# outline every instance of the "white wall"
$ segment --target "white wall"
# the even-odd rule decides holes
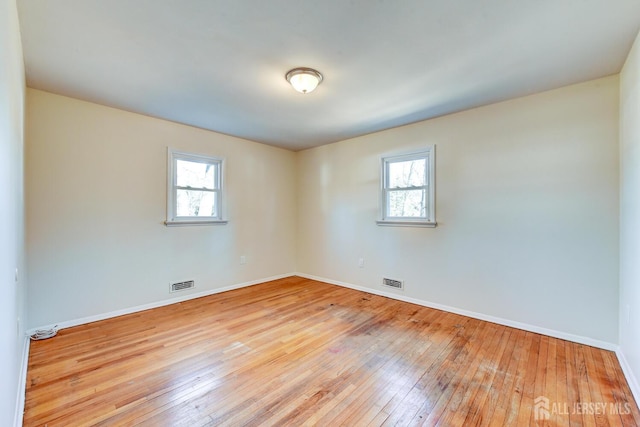
[[[620,160],[621,164],[620,183],[621,215],[620,232],[620,348],[627,365],[627,375],[637,398],[640,398],[638,383],[640,376],[640,181],[640,36],[639,34],[620,75]]]
[[[24,328],[17,329],[17,318],[24,320],[25,285],[24,274],[24,222],[23,147],[24,93],[25,89],[22,51],[15,0],[0,0],[0,185],[2,189],[0,193],[0,285],[2,289],[0,300],[0,426],[13,426],[16,410],[18,387],[24,340]],[[18,281],[15,280],[16,267],[19,271]]]
[[[91,316],[174,298],[178,294],[169,294],[169,282],[195,279],[197,289],[183,292],[179,296],[230,286],[295,271],[295,166],[295,153],[232,137],[35,90],[27,89],[27,174],[27,254],[29,262],[29,292],[30,326],[34,327]],[[229,225],[220,226],[165,227],[167,145],[184,151],[225,157]],[[240,255],[246,255],[247,265],[239,265]]]
[[[618,335],[618,77],[614,76],[376,133],[299,153],[299,175],[298,270],[307,274],[379,290],[382,276],[406,280],[404,296],[614,344]],[[416,149],[424,144],[436,144],[437,228],[377,227],[380,155]],[[357,268],[358,257],[365,257],[365,268]]]

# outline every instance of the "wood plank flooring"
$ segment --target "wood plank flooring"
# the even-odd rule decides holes
[[[32,342],[29,361],[24,426],[259,426],[291,425],[348,426],[430,425],[446,426],[640,426],[640,414],[619,366],[615,353],[298,277],[293,277],[68,329],[51,340]]]

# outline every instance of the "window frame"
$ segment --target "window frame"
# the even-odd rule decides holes
[[[381,169],[380,178],[380,204],[379,219],[376,221],[378,225],[387,226],[430,227],[437,227],[435,215],[435,145],[430,145],[422,148],[418,151],[413,151],[408,153],[387,155],[382,156],[380,160]],[[425,216],[417,217],[393,217],[388,215],[389,209],[389,197],[388,195],[390,191],[398,191],[398,188],[389,188],[389,164],[420,159],[425,159],[427,170],[427,185],[423,186],[400,188],[404,191],[409,191],[413,189],[425,189],[427,201]]]
[[[168,164],[167,173],[167,217],[165,223],[166,226],[206,225],[223,225],[228,223],[224,214],[225,201],[224,182],[224,159],[216,157],[181,151],[168,147],[167,152],[167,160]],[[182,189],[191,188],[192,187],[179,187],[177,184],[177,173],[176,166],[178,160],[215,165],[216,169],[216,175],[214,180],[218,185],[213,190],[196,188],[193,189],[197,191],[210,191],[216,193],[217,216],[204,216],[200,217],[190,216],[177,216],[177,190]]]

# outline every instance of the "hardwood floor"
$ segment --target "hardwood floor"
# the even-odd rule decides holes
[[[640,414],[619,366],[615,353],[298,277],[293,277],[64,330],[54,339],[32,342],[28,371],[24,426],[142,425],[146,426],[339,425],[355,426],[408,425],[473,426],[518,426],[537,425],[536,415],[548,410],[550,417],[538,425],[605,426],[640,426]],[[534,411],[534,401],[538,396],[540,411]]]

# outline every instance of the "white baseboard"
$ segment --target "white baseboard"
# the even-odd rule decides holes
[[[619,346],[615,351],[618,358],[619,363],[622,369],[624,375],[630,388],[634,398],[637,403],[640,403],[640,385],[629,364]]]
[[[47,330],[57,326],[59,330],[107,319],[133,313],[160,307],[190,300],[245,287],[293,276],[296,273],[289,273],[287,274],[279,275],[228,286],[204,291],[183,296],[123,309],[86,317],[33,328],[27,331],[27,335],[32,335],[37,330]]]
[[[545,328],[484,314],[413,298],[373,288],[355,285],[343,282],[302,273],[296,273],[297,276],[345,287],[402,301],[457,314],[502,325],[561,339],[591,346],[612,351],[616,351],[619,347],[615,344],[586,337]]]
[[[14,420],[14,427],[20,427],[23,425],[23,421],[25,402],[26,385],[28,362],[30,346],[30,337],[25,334],[23,343],[22,354],[20,364],[20,373],[16,395],[16,400]]]

